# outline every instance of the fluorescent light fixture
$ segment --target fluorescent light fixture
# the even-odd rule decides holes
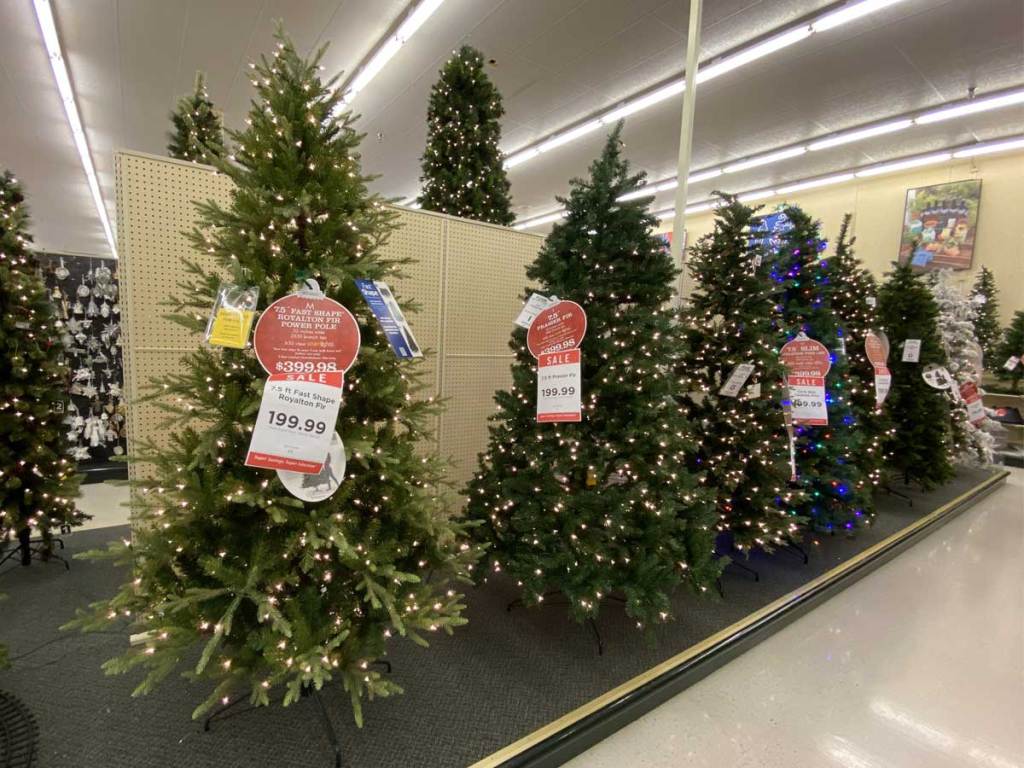
[[[421,0],[405,18],[394,33],[378,46],[368,61],[367,60],[343,90],[343,104],[349,104],[384,67],[398,51],[442,4],[445,0]]]
[[[612,124],[623,118],[680,94],[685,90],[685,78],[680,78],[656,90],[627,101],[626,103],[601,115],[599,119],[603,124]]]
[[[841,173],[826,177],[795,183],[787,186],[781,187],[776,190],[776,195],[784,195],[793,192],[836,184],[851,180],[855,177],[854,173],[849,172],[845,173]]]
[[[944,107],[921,114],[914,119],[917,124],[928,124],[962,116],[1018,104],[1024,103],[1024,89],[985,98],[978,98],[965,102]]]
[[[911,127],[914,123],[913,119],[906,118],[843,132],[822,140],[811,143],[807,148],[811,151],[817,151],[853,142],[872,137],[891,133]]]
[[[837,10],[826,14],[813,22],[811,26],[816,33],[829,30],[892,5],[901,0],[862,0],[858,2],[851,2]]]
[[[753,157],[724,167],[723,171],[726,173],[733,173],[769,164],[801,155],[807,152],[807,148],[803,146],[797,146]]]
[[[663,221],[675,217],[675,209],[671,208],[652,213],[659,221]]]
[[[504,162],[504,167],[508,169],[512,168],[540,154],[540,152],[535,148],[527,148],[507,157]]]
[[[1024,138],[1017,138],[1008,140],[985,143],[963,149],[953,153],[953,157],[958,158],[970,157],[995,153],[1020,149],[1024,149]]]
[[[693,184],[717,177],[723,174],[723,170],[719,168],[714,168],[693,173],[688,176],[688,184]],[[674,188],[678,184],[673,179],[672,187],[667,188]]]
[[[888,163],[867,168],[856,172],[856,176],[861,177],[867,177],[938,163],[943,162],[952,158],[952,153],[947,151],[894,162]]]
[[[596,119],[566,131],[551,138],[536,147],[537,153],[542,153],[563,145],[592,132],[600,128],[603,124],[602,120]]]
[[[49,0],[33,0],[33,5],[58,90],[72,135],[96,210],[112,255],[117,258],[116,242],[99,186],[98,180],[82,122],[77,107],[73,90],[63,54],[51,7]]]
[[[657,193],[657,185],[648,185],[646,186],[620,196],[616,198],[617,202],[623,202],[653,196]]]
[[[698,84],[708,81],[763,57],[801,41],[812,34],[812,28],[808,25],[803,25],[748,47],[711,64],[698,68],[697,79]]]
[[[764,190],[755,191],[741,194],[737,196],[738,202],[748,202],[760,200],[775,196],[776,191],[772,189],[762,189]]]
[[[563,209],[544,215],[535,218],[524,220],[513,225],[512,229],[519,230],[541,226],[557,221],[566,216],[566,211]]]
[[[709,201],[707,202],[699,203],[689,206],[685,209],[685,213],[688,215],[705,212],[717,208],[719,204],[715,201]]]

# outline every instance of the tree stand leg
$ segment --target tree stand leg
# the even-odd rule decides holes
[[[21,529],[17,532],[17,537],[20,545],[21,561],[21,565],[26,567],[31,565],[32,556],[31,541],[31,533],[30,528],[26,527]]]
[[[318,691],[310,686],[303,688],[303,696],[309,697],[313,698],[316,703],[321,719],[322,724],[334,753],[334,760],[333,764],[334,768],[342,768],[343,764],[341,746],[326,708]]]
[[[588,618],[587,622],[593,632],[597,643],[599,656],[603,656],[603,640],[596,622],[593,618]]]
[[[809,562],[809,558],[807,553],[800,545],[793,542],[789,542],[784,546],[783,551],[789,551],[793,554],[802,558],[803,564],[807,565]]]

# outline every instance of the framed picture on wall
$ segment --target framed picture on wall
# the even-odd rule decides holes
[[[969,179],[907,190],[899,257],[899,263],[904,264],[910,262],[913,267],[922,271],[946,268],[966,270],[971,268],[980,205],[981,179]]]

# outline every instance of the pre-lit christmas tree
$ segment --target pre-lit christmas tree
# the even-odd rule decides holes
[[[133,566],[132,581],[74,622],[87,630],[122,622],[147,640],[104,665],[109,674],[142,667],[147,673],[135,692],[146,693],[173,671],[212,682],[212,692],[196,710],[196,717],[234,691],[248,692],[253,702],[264,706],[278,686],[285,686],[284,705],[329,681],[340,682],[348,692],[359,723],[362,696],[384,696],[401,690],[372,666],[400,635],[425,645],[425,636],[463,624],[461,596],[451,588],[451,579],[468,579],[477,553],[462,540],[460,525],[450,522],[437,496],[441,463],[421,452],[424,429],[437,405],[415,397],[416,363],[397,359],[353,282],[357,278],[386,279],[397,267],[377,251],[390,232],[392,216],[379,198],[368,193],[356,151],[360,140],[348,113],[332,117],[341,95],[318,75],[323,48],[310,60],[302,60],[282,32],[276,52],[255,67],[256,97],[246,131],[231,133],[238,149],[233,162],[217,164],[235,183],[229,207],[199,204],[201,223],[191,240],[215,261],[215,270],[191,266],[197,279],[178,319],[200,332],[220,281],[259,286],[261,308],[297,290],[305,279],[317,279],[325,294],[355,314],[363,338],[357,361],[346,373],[344,401],[335,425],[349,460],[339,489],[326,500],[310,504],[292,496],[273,472],[244,466],[266,374],[250,350],[198,348],[183,360],[181,372],[161,382],[175,426],[168,447],[143,446],[136,458],[155,466],[155,480],[136,489],[135,539],[131,550],[116,544],[108,555]]]
[[[569,601],[571,614],[579,620],[596,617],[603,599],[616,593],[626,599],[626,611],[643,626],[665,620],[670,616],[669,595],[682,582],[704,591],[721,570],[713,558],[714,508],[686,466],[696,443],[678,400],[682,393],[673,366],[682,337],[667,307],[676,273],[667,251],[651,232],[656,221],[645,209],[646,201],[616,202],[643,184],[643,174],[633,175],[621,155],[620,126],[612,132],[601,156],[590,166],[590,179],[572,179],[565,220],[555,226],[527,274],[543,292],[584,306],[588,322],[582,349],[582,421],[578,423],[536,423],[537,364],[527,349],[524,329],[514,330],[510,345],[515,353],[512,389],[498,392],[488,448],[468,489],[467,519],[477,524],[476,535],[489,546],[489,569],[515,578],[528,605],[539,603],[547,591],[558,591]]]
[[[4,369],[0,381],[0,555],[11,544],[12,534],[19,540],[21,563],[29,566],[33,548],[44,560],[52,554],[53,528],[80,525],[87,517],[76,508],[79,480],[74,463],[67,455],[69,448],[61,421],[67,393],[69,371],[65,364],[56,317],[31,248],[28,213],[21,186],[9,171],[0,176],[0,368]]]
[[[957,388],[969,383],[980,385],[983,369],[983,351],[975,335],[976,313],[979,305],[963,294],[960,288],[953,283],[951,270],[945,269],[930,273],[931,290],[938,310],[937,328],[947,359],[947,368]],[[970,420],[966,404],[962,398],[954,397],[951,407],[951,448],[953,461],[986,464],[992,462],[995,440],[991,431],[997,428],[996,423],[987,418],[976,425]]]
[[[440,79],[432,88],[428,110],[428,140],[421,162],[423,187],[419,200],[423,209],[508,226],[516,219],[510,209],[510,187],[499,146],[501,137],[500,117],[505,113],[500,94],[485,72],[483,54],[469,46],[464,46],[442,67]]]
[[[716,211],[714,231],[703,237],[692,250],[688,268],[695,286],[683,319],[687,343],[679,369],[691,419],[700,439],[696,467],[707,472],[707,484],[716,495],[719,518],[717,530],[731,533],[736,548],[743,552],[790,543],[803,521],[795,511],[801,495],[789,488],[791,472],[788,436],[782,410],[784,370],[777,355],[783,339],[773,316],[781,288],[767,275],[771,264],[755,263],[758,252],[751,244],[751,226],[754,210],[727,196]],[[742,389],[722,389],[739,365],[753,366]]]
[[[985,357],[984,363],[987,370],[997,370],[1003,361],[997,360],[997,351],[1001,336],[999,320],[997,289],[993,273],[986,266],[982,266],[974,285],[972,296],[976,309],[973,322],[976,339],[981,346]]]
[[[790,340],[800,333],[826,346],[832,362],[825,381],[825,393],[828,426],[795,425],[798,476],[806,495],[799,509],[818,530],[831,532],[839,529],[849,530],[866,523],[870,515],[871,480],[860,467],[865,448],[864,433],[854,413],[853,392],[862,384],[851,374],[848,360],[840,349],[840,321],[832,307],[833,295],[843,287],[835,281],[832,261],[820,257],[828,245],[820,236],[819,224],[797,206],[784,209],[791,226],[782,236],[776,260],[771,266],[771,277],[785,288],[778,305],[782,324]]]
[[[1016,311],[1009,327],[1005,330],[995,355],[995,364],[990,367],[995,369],[999,378],[1010,382],[1010,388],[1013,393],[1019,392],[1021,382],[1024,377],[1024,310]],[[1005,367],[1011,357],[1018,357],[1019,361],[1011,370]]]
[[[222,158],[225,154],[222,121],[207,93],[204,74],[197,71],[193,93],[180,99],[175,110],[171,115],[173,127],[167,147],[168,155],[174,158],[198,163],[213,164],[216,158]]]
[[[838,348],[846,355],[851,377],[849,395],[856,421],[862,431],[863,447],[858,463],[861,470],[874,487],[880,484],[886,456],[885,445],[893,427],[883,407],[878,407],[874,383],[874,368],[866,353],[865,340],[869,331],[884,332],[878,321],[877,308],[877,282],[853,251],[856,238],[849,236],[850,214],[845,214],[837,237],[835,253],[829,261],[830,304],[838,322],[841,343]],[[870,505],[871,501],[869,496],[865,502]]]
[[[887,465],[901,473],[905,482],[916,482],[927,490],[950,480],[954,473],[949,457],[950,433],[949,397],[944,391],[931,387],[922,376],[925,367],[931,365],[946,366],[947,360],[937,328],[938,309],[923,278],[915,274],[909,264],[896,265],[879,290],[879,317],[890,339],[891,351],[889,366],[892,372],[892,384],[886,405],[895,429],[887,446],[891,456]],[[903,351],[907,340],[920,340],[919,361],[903,362]]]

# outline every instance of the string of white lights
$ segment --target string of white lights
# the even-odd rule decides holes
[[[740,202],[749,202],[787,195],[792,193],[900,171],[962,159],[1005,152],[1024,150],[1024,135],[954,147],[942,151],[912,155],[897,160],[855,167],[824,176],[811,177],[790,182],[778,187],[758,189],[742,192],[737,195]],[[516,223],[513,228],[519,230],[534,228],[557,221],[566,215],[566,211],[562,209]],[[713,209],[718,205],[716,200],[706,200],[686,206],[687,215],[702,213]],[[674,207],[657,211],[653,213],[660,221],[674,218]]]
[[[1016,105],[1024,104],[1024,87],[964,100],[953,101],[930,108],[910,117],[885,118],[879,121],[837,132],[796,145],[791,145],[737,160],[725,165],[698,170],[690,174],[687,183],[691,185],[727,174],[776,163],[811,152],[819,151],[837,146],[844,145],[921,125],[957,118]],[[620,198],[623,202],[650,196],[673,189],[679,184],[676,176],[651,183]],[[552,214],[543,214],[540,218],[545,218]]]
[[[112,255],[117,258],[116,241],[103,199],[87,139],[76,103],[75,96],[61,46],[50,1],[46,0],[33,0],[33,6],[64,110],[96,210]]]
[[[827,31],[895,4],[902,0],[853,0],[842,7],[828,11],[810,21],[783,28],[779,32],[727,55],[698,66],[697,83],[706,82],[805,40],[815,34]],[[686,89],[685,77],[680,76],[650,91],[628,98],[620,105],[540,139],[529,145],[509,153],[505,161],[506,168],[513,168],[535,158],[544,153],[589,134],[603,126],[613,124],[622,118],[653,106],[682,93]]]

